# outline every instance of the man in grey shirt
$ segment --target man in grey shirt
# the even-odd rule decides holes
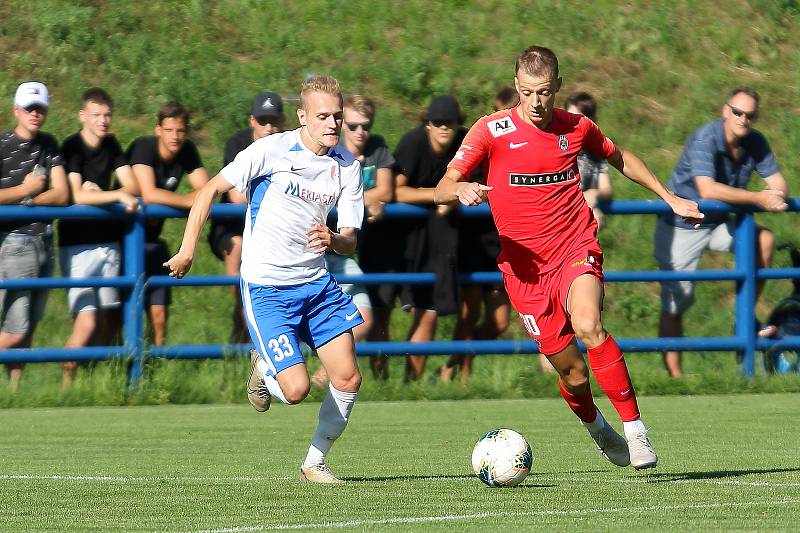
[[[0,134],[0,204],[47,205],[66,205],[69,196],[63,161],[55,138],[39,131],[46,121],[49,102],[47,87],[43,83],[31,81],[20,84],[14,98],[15,129]],[[52,224],[48,222],[8,221],[0,221],[0,279],[48,277],[52,272],[53,257],[52,248]],[[0,350],[29,347],[37,323],[43,316],[48,291],[31,289],[11,290],[0,289]],[[7,364],[11,389],[16,392],[21,376],[23,364]]]
[[[739,87],[732,91],[722,109],[722,118],[700,127],[691,135],[667,185],[677,195],[691,200],[712,199],[734,204],[757,206],[767,211],[782,211],[788,208],[785,199],[789,190],[764,136],[751,127],[757,118],[760,98],[757,92],[747,87]],[[733,250],[734,223],[727,214],[706,214],[700,229],[693,229],[670,213],[658,217],[655,233],[655,255],[661,270],[695,271],[705,249],[729,252]],[[659,337],[679,337],[683,334],[682,315],[694,302],[693,284],[689,281],[662,282],[662,309],[659,328]],[[759,267],[770,267],[774,248],[774,235],[768,230],[759,226],[757,242],[757,263]],[[681,355],[676,350],[663,353],[665,366],[672,377],[682,377]],[[765,188],[757,192],[748,191],[746,187],[754,170],[763,180]],[[759,282],[756,294],[760,294],[763,284]]]

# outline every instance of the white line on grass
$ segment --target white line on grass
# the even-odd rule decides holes
[[[216,482],[239,481],[285,481],[295,478],[289,477],[254,477],[250,476],[232,477],[188,477],[166,476],[108,476],[104,475],[96,476],[72,475],[64,475],[56,474],[54,475],[0,475],[0,480],[61,481],[85,481],[92,482],[96,481],[107,482],[147,482],[180,481]]]
[[[696,504],[676,505],[660,505],[636,507],[577,509],[520,512],[489,512],[455,515],[428,516],[418,517],[401,517],[382,519],[373,519],[297,524],[280,524],[261,526],[243,526],[204,530],[182,533],[240,533],[276,530],[317,529],[328,529],[380,525],[425,523],[478,520],[489,518],[518,518],[522,517],[576,515],[655,512],[740,507],[774,506],[800,503],[800,500],[783,499],[757,502],[739,502]]]

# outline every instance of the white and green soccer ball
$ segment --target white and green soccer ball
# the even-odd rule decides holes
[[[472,458],[473,470],[480,480],[490,487],[512,487],[521,483],[529,474],[533,460],[532,451],[526,439],[519,433],[511,429],[499,428],[488,432],[480,438],[473,449]]]

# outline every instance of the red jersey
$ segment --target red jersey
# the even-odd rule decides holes
[[[494,187],[488,194],[491,211],[501,240],[501,252],[497,260],[500,270],[508,274],[546,272],[561,265],[577,247],[600,250],[596,240],[597,224],[581,192],[577,156],[584,149],[605,160],[614,154],[616,147],[589,118],[554,108],[548,131],[543,131],[523,121],[514,108],[482,117],[472,126],[449,166],[467,177],[485,157],[489,166],[487,185]]]

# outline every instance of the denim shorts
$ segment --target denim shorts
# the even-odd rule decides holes
[[[0,279],[21,279],[47,277],[52,276],[54,262],[51,235],[32,235],[12,233],[0,233]],[[28,333],[34,324],[41,320],[44,314],[48,291],[47,289],[20,289],[12,290],[0,289],[0,302],[2,302],[2,326],[0,330],[7,333],[23,335]]]

